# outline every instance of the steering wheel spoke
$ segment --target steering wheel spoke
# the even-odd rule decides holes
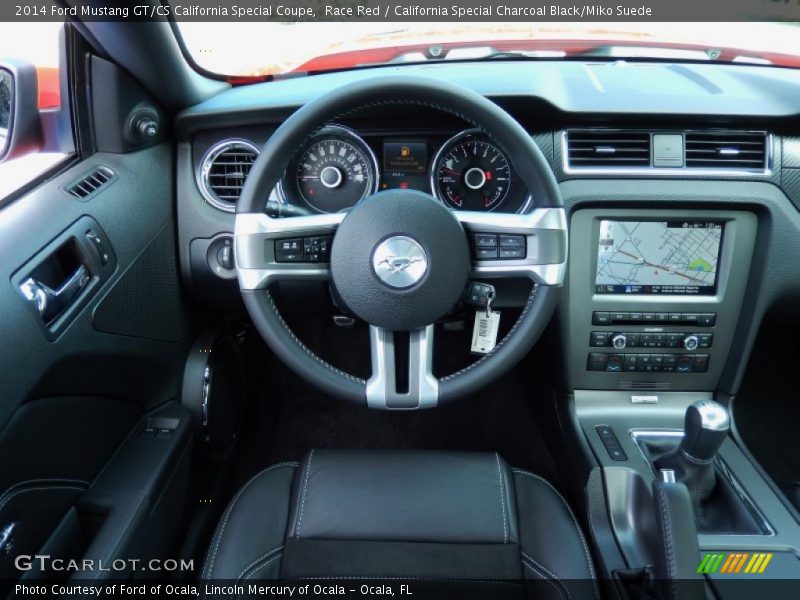
[[[471,276],[475,278],[526,277],[541,285],[562,285],[565,277],[567,258],[567,222],[564,208],[538,208],[525,214],[510,214],[486,212],[458,211],[454,214],[469,235],[480,234],[494,234],[498,236],[504,235],[525,235],[525,258],[502,258],[480,259],[473,258]]]
[[[406,333],[396,333],[380,327],[370,326],[370,337],[372,368],[372,374],[365,389],[368,407],[382,409],[419,409],[435,407],[438,403],[438,381],[433,374],[433,348],[434,324]],[[408,343],[398,343],[398,337],[408,335]],[[407,372],[398,373],[398,366]]]
[[[240,288],[244,290],[264,289],[272,282],[280,280],[328,280],[330,276],[329,254],[332,236],[344,217],[344,213],[323,214],[283,218],[273,218],[263,213],[240,213],[236,215],[234,251]]]

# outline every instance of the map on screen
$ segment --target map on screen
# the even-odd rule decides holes
[[[723,230],[722,222],[715,221],[624,221],[602,220],[600,226],[595,284],[595,292],[599,294],[690,294],[707,295],[715,293],[719,254]]]

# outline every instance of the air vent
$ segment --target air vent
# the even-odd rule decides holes
[[[633,132],[602,130],[588,131],[578,131],[572,130],[567,132],[566,138],[568,166],[572,168],[586,168],[590,167],[621,168],[642,167],[646,168],[650,166],[650,134],[646,132]]]
[[[94,171],[87,175],[77,182],[67,188],[68,193],[81,200],[87,199],[112,180],[114,176],[114,172],[110,169],[106,167],[99,167]]]
[[[687,168],[726,169],[733,169],[763,171],[767,168],[767,151],[766,134],[762,132],[687,132],[685,138],[685,159]]]
[[[257,148],[252,144],[244,140],[226,140],[212,147],[206,154],[204,158],[199,179],[200,188],[206,200],[215,207],[229,212],[233,212],[239,199],[243,185],[259,153]]]

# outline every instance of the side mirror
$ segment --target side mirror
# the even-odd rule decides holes
[[[38,151],[43,143],[42,127],[38,109],[38,85],[36,69],[34,65],[20,61],[12,61],[2,60],[0,64],[0,162]]]

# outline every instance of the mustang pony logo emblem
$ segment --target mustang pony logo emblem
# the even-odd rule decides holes
[[[397,235],[384,240],[376,246],[372,256],[372,266],[375,274],[386,286],[397,289],[408,288],[420,282],[427,271],[428,267],[427,257],[423,248],[417,241],[410,237],[401,235]]]
[[[422,256],[404,257],[400,257],[389,255],[377,264],[380,266],[384,266],[389,269],[394,273],[405,270],[414,263],[425,260]]]

